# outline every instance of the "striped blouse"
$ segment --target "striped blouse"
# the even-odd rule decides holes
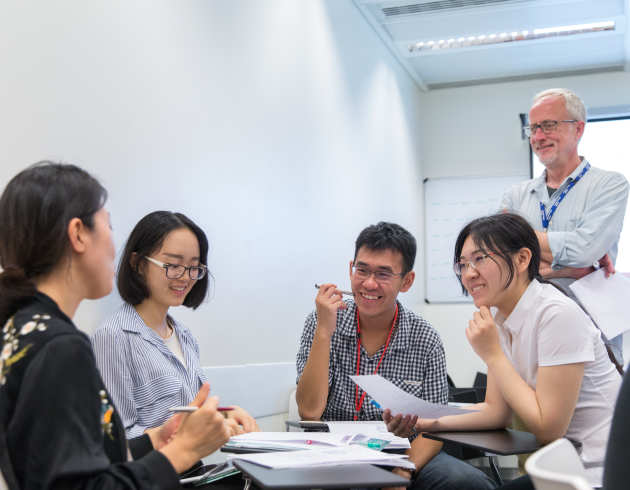
[[[98,367],[105,384],[123,421],[128,438],[139,436],[148,428],[160,425],[169,417],[168,407],[188,404],[193,400],[201,385],[206,379],[199,364],[199,346],[189,330],[171,318],[174,331],[179,341],[188,369],[181,363],[156,332],[146,325],[133,306],[125,303],[106,320],[94,333],[91,339]]]

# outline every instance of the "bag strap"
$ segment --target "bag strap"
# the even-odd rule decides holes
[[[552,285],[554,287],[576,303],[589,318],[593,324],[600,332],[600,336],[605,347],[610,360],[616,369],[623,378],[624,372],[623,366],[619,363],[610,346],[606,341],[607,339],[593,318],[573,293],[566,290],[561,286],[550,280],[545,279],[540,276],[535,277],[539,282]]]

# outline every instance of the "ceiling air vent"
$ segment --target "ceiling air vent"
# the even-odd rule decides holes
[[[469,8],[474,7],[479,7],[491,5],[510,4],[531,1],[533,0],[438,0],[428,2],[382,8],[383,14],[388,17],[403,15],[420,14],[437,12],[445,10]]]

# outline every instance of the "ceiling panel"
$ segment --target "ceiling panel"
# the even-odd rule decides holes
[[[624,16],[623,2],[619,0],[596,0],[573,2],[569,5],[560,5],[550,0],[544,0],[547,5],[541,5],[541,0],[535,0],[523,4],[480,8],[469,8],[458,11],[451,11],[439,14],[406,16],[395,19],[386,19],[382,23],[394,41],[412,41],[423,37],[472,35],[483,33],[539,28],[588,22]]]
[[[353,0],[367,20],[423,89],[451,83],[481,83],[487,80],[559,73],[600,70],[628,66],[629,46],[627,29],[628,1],[619,0],[423,0],[414,2],[365,0]],[[435,49],[410,52],[409,47],[417,43],[462,38],[527,30],[530,36],[534,29],[581,24],[614,20],[614,30],[610,31],[564,35],[531,40],[446,49]],[[429,12],[397,15],[385,15],[394,6],[405,12],[438,8]],[[458,4],[458,8],[439,8]]]

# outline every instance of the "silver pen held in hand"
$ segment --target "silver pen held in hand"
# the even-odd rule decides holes
[[[349,291],[339,290],[342,294],[343,295],[345,295],[354,296],[353,292]],[[320,285],[316,284],[315,283],[315,288],[320,289]]]

